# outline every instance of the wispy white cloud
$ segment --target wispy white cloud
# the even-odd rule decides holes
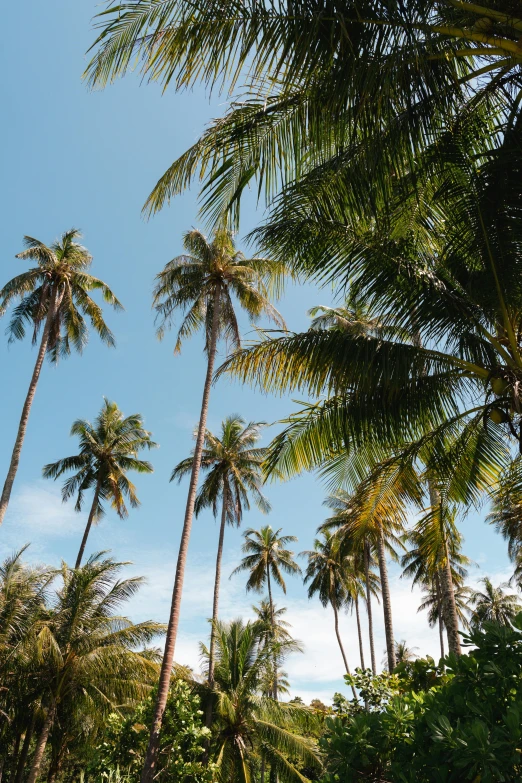
[[[59,487],[41,482],[36,482],[32,484],[22,485],[14,492],[7,514],[4,527],[5,537],[11,546],[16,546],[28,540],[43,540],[50,537],[65,537],[73,535],[78,535],[86,521],[86,515],[82,513],[76,513],[72,503],[66,504],[62,503]]]

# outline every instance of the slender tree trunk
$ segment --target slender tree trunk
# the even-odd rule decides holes
[[[387,651],[388,666],[390,673],[394,670],[396,665],[395,644],[393,629],[391,599],[384,543],[384,538],[382,528],[379,528],[378,534],[377,547],[381,585],[381,589],[383,604],[384,621]]]
[[[213,317],[206,375],[199,423],[186,507],[184,522],[178,556],[171,608],[161,669],[153,723],[151,730],[147,752],[141,777],[141,783],[152,783],[156,773],[161,725],[168,696],[176,643],[186,562],[194,509],[208,411],[209,399],[216,353],[221,301],[221,289],[217,285],[214,297]]]
[[[101,479],[98,479],[96,486],[92,505],[89,514],[88,519],[83,536],[78,554],[75,565],[76,569],[80,567],[90,530],[95,517],[98,505],[101,486]]]
[[[448,544],[446,540],[445,545],[446,554],[444,566],[442,570],[441,579],[441,586],[444,603],[444,616],[447,634],[449,651],[459,655],[461,654],[461,649],[459,632],[458,617],[456,607]]]
[[[36,718],[36,714],[34,710],[33,711],[31,722],[26,731],[22,747],[15,774],[13,783],[22,783],[23,775],[29,752],[31,741],[34,733],[34,729]]]
[[[371,589],[369,577],[369,545],[365,540],[364,545],[364,560],[366,589],[366,600],[369,631],[369,637],[371,661],[372,672],[375,676],[377,672],[375,654],[372,610],[371,595]]]
[[[214,659],[215,637],[215,627],[218,617],[219,596],[221,573],[221,568],[226,520],[228,497],[227,492],[226,481],[223,488],[223,503],[220,528],[216,561],[212,621],[209,657],[209,683],[212,684],[214,679]]]
[[[440,510],[440,519],[441,529],[444,539],[444,563],[441,569],[440,574],[441,591],[444,607],[444,620],[447,633],[449,652],[454,652],[457,656],[461,654],[458,617],[455,601],[453,579],[451,571],[451,564],[450,555],[446,533],[443,526],[442,509],[440,494],[432,481],[428,481],[431,506],[434,508],[438,506]]]
[[[441,597],[440,578],[438,572],[435,575],[435,581],[437,600],[438,622],[439,636],[441,655],[441,659],[445,658],[444,639],[444,632],[443,609]]]
[[[267,586],[269,598],[270,613],[272,630],[272,638],[275,642],[275,623],[274,608],[272,596],[270,574],[270,568],[267,561]],[[274,654],[274,679],[272,696],[277,702],[278,696],[278,683],[277,681],[278,675],[277,658]]]
[[[214,679],[214,661],[215,639],[215,628],[218,618],[219,597],[221,573],[221,567],[226,520],[227,506],[228,498],[226,480],[223,487],[223,503],[216,561],[212,621],[209,654],[209,666],[208,681],[211,688],[213,687]],[[210,698],[206,713],[206,726],[210,727],[212,720],[212,701]]]
[[[334,614],[335,631],[338,643],[342,656],[345,668],[347,674],[350,675],[350,671],[345,652],[342,642],[339,630],[338,613],[338,609],[335,602],[331,602]],[[357,694],[353,685],[351,687],[354,699],[357,700]]]
[[[365,668],[364,655],[363,645],[362,632],[360,617],[358,596],[356,594],[354,599],[356,616],[358,635],[359,647],[361,667],[364,671]]]
[[[36,783],[39,773],[50,732],[53,724],[55,713],[55,707],[53,703],[48,709],[43,726],[37,741],[32,763],[28,778],[27,779],[27,783]]]
[[[264,754],[264,752],[261,757],[261,762],[260,779],[260,783],[265,783],[265,776],[266,762]]]
[[[3,522],[8,506],[20,459],[21,452],[27,428],[30,413],[41,371],[47,350],[51,325],[64,293],[58,295],[56,288],[52,294],[39,348],[30,383],[23,407],[13,450],[0,501],[0,524]]]
[[[14,779],[14,775],[16,771],[19,755],[22,736],[22,732],[17,732],[16,738],[14,743],[12,757],[8,768],[9,770],[9,778],[11,781]],[[5,766],[1,769],[5,771]],[[1,775],[0,777],[0,783],[1,783]]]

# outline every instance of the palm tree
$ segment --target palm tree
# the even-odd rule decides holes
[[[308,583],[308,598],[310,599],[317,594],[321,603],[325,607],[330,604],[334,614],[334,620],[335,632],[347,674],[351,674],[339,630],[338,611],[347,601],[347,589],[345,581],[345,570],[346,566],[340,553],[339,540],[329,533],[324,531],[321,539],[314,539],[314,550],[304,551],[300,554],[308,558],[308,563],[304,579],[305,584]],[[357,700],[357,694],[352,684],[353,697]]]
[[[104,514],[103,501],[109,501],[121,520],[129,516],[125,501],[126,497],[133,508],[139,507],[135,486],[128,480],[127,473],[131,469],[141,473],[151,473],[153,469],[151,464],[138,458],[139,452],[145,448],[150,449],[157,445],[151,439],[151,433],[144,429],[141,414],[135,414],[125,417],[116,404],[105,399],[102,408],[93,425],[88,420],[76,420],[71,427],[71,436],[78,436],[80,448],[79,454],[64,458],[43,467],[43,477],[56,479],[67,472],[76,471],[65,481],[62,491],[62,497],[64,502],[77,493],[75,509],[81,512],[85,492],[93,489],[93,498],[75,566],[80,567],[92,523],[97,523]]]
[[[395,641],[395,653],[396,665],[399,665],[403,663],[408,663],[414,661],[418,657],[415,651],[419,649],[418,647],[408,647],[405,639],[399,641]],[[383,666],[387,666],[387,654],[385,650],[385,656],[383,659]]]
[[[442,592],[436,576],[432,583],[424,583],[420,604],[417,611],[426,611],[429,627],[439,626],[439,635],[441,658],[445,656],[443,631],[446,626],[447,618],[445,611],[445,606],[441,599]],[[453,589],[456,612],[459,626],[465,629],[469,627],[469,617],[470,611],[469,602],[471,589],[462,583],[462,578],[457,570],[452,568],[454,590]]]
[[[402,546],[399,535],[405,529],[407,504],[413,500],[418,500],[418,485],[413,471],[409,474],[392,469],[380,475],[371,475],[364,481],[360,483],[352,495],[342,490],[327,498],[325,504],[334,510],[334,515],[323,523],[320,530],[334,530],[341,543],[342,554],[349,554],[359,547],[368,564],[373,550],[378,561],[389,669],[391,672],[395,667],[395,658],[391,598],[386,557],[387,552],[396,560],[397,556],[394,546]],[[375,657],[373,639],[371,639],[372,661],[372,671],[375,667]],[[370,606],[370,597],[367,591],[367,601]]]
[[[211,507],[215,517],[221,502],[221,519],[216,562],[209,664],[209,679],[213,682],[214,625],[218,618],[219,595],[224,537],[226,524],[240,526],[244,510],[250,510],[249,494],[253,497],[256,506],[264,513],[268,513],[270,505],[261,491],[262,479],[261,468],[266,449],[256,447],[262,423],[247,423],[239,415],[233,415],[223,421],[220,437],[214,435],[208,430],[206,431],[201,458],[201,468],[208,473],[199,490],[195,505],[196,517],[204,508]],[[178,464],[172,472],[171,481],[175,479],[179,481],[193,470],[193,459],[192,455]]]
[[[316,244],[310,241],[306,268],[352,283],[360,296],[381,313],[384,324],[415,324],[419,340],[374,336],[357,337],[344,330],[318,330],[264,341],[233,356],[225,368],[266,391],[296,391],[322,397],[286,420],[286,428],[274,441],[267,464],[287,476],[317,467],[324,471],[343,455],[349,460],[348,485],[353,490],[364,471],[371,471],[377,462],[395,459],[402,464],[423,460],[428,478],[432,473],[445,484],[445,501],[478,503],[484,492],[496,493],[502,471],[513,470],[512,481],[521,479],[519,392],[522,362],[522,343],[518,327],[522,302],[516,281],[520,262],[515,178],[522,165],[518,126],[514,120],[494,152],[485,145],[472,151],[463,137],[447,139],[447,147],[441,145],[436,176],[429,167],[438,153],[434,150],[415,164],[415,175],[426,189],[420,201],[417,195],[402,199],[408,182],[398,183],[396,195],[372,222],[353,223],[330,221],[329,238],[318,231]],[[450,644],[458,653],[458,636],[453,615]],[[447,598],[451,598],[447,579],[442,586]]]
[[[297,767],[308,767],[319,772],[320,762],[312,741],[305,736],[317,721],[308,708],[299,705],[277,702],[265,693],[266,668],[270,668],[273,658],[296,649],[291,641],[260,640],[258,623],[244,623],[240,619],[226,624],[216,621],[216,634],[215,684],[213,690],[206,683],[198,686],[204,700],[213,700],[212,755],[216,764],[218,778],[227,783],[245,783],[254,778],[254,770],[260,754],[270,765],[272,774],[284,783],[303,783],[304,777]],[[209,651],[202,645],[203,657],[208,661]]]
[[[444,648],[443,629],[446,627],[450,649],[455,649],[455,636],[458,642],[458,628],[462,613],[457,601],[456,591],[463,586],[463,581],[467,574],[467,567],[471,561],[461,553],[462,537],[456,526],[456,508],[451,508],[441,502],[440,492],[435,491],[435,505],[427,509],[414,526],[407,534],[405,538],[413,547],[402,557],[403,575],[412,579],[412,589],[416,584],[421,584],[436,597],[437,607],[435,615],[431,612],[428,619],[431,626],[438,621],[441,657],[444,657]],[[451,599],[450,603],[444,588],[451,583]],[[434,491],[432,483],[430,490],[432,495]],[[450,640],[450,627],[453,631]]]
[[[246,585],[247,591],[253,590],[259,593],[267,585],[271,619],[272,633],[274,639],[276,621],[272,594],[271,577],[286,595],[286,585],[282,572],[291,575],[301,574],[301,569],[292,557],[294,553],[286,548],[289,543],[298,541],[295,536],[280,536],[281,528],[276,531],[272,530],[271,526],[265,526],[258,531],[251,528],[247,529],[244,534],[245,541],[241,549],[245,554],[239,566],[232,572],[231,576],[246,571],[250,573]],[[274,669],[277,673],[277,662],[274,662]],[[277,700],[277,688],[273,695]]]
[[[472,591],[469,601],[470,605],[475,607],[469,623],[474,626],[481,626],[485,621],[493,622],[504,625],[509,625],[514,618],[522,609],[518,595],[514,594],[505,593],[503,588],[509,586],[505,583],[495,587],[487,576],[479,581],[484,585],[484,591]]]
[[[372,562],[366,570],[365,556],[367,548],[363,543],[363,552],[358,548],[350,555],[346,555],[344,559],[344,579],[347,595],[346,599],[348,608],[355,610],[359,644],[360,662],[361,668],[365,670],[364,648],[359,606],[360,601],[366,604],[368,600],[367,594],[369,593],[370,599],[374,597],[378,600],[380,589],[380,579],[372,570],[375,565],[375,558],[372,558]],[[373,653],[373,628],[372,627],[371,641]],[[368,616],[371,617],[371,609]]]
[[[185,569],[196,497],[197,485],[205,436],[210,392],[218,343],[222,337],[235,349],[240,345],[240,336],[233,301],[234,296],[253,322],[264,314],[283,327],[284,321],[268,299],[270,286],[284,274],[283,266],[262,258],[247,259],[235,247],[231,232],[220,228],[210,242],[196,229],[184,235],[184,254],[171,260],[157,277],[153,301],[159,323],[158,338],[162,338],[179,310],[184,314],[176,339],[175,352],[180,352],[183,341],[200,330],[204,330],[207,367],[181,538],[177,562],[170,614],[153,725],[142,775],[142,783],[152,783],[159,746],[159,733],[167,700],[172,666],[174,658]]]
[[[207,1],[195,7],[185,0],[166,7],[150,1],[131,0],[122,6],[101,11],[95,52],[86,72],[92,85],[104,86],[139,63],[145,78],[182,89],[200,80],[210,87],[229,82],[234,96],[238,82],[249,86],[248,99],[233,100],[225,116],[215,120],[198,141],[167,169],[149,197],[147,208],[154,212],[198,178],[205,177],[203,209],[211,217],[228,209],[238,219],[243,192],[257,178],[257,190],[278,206],[290,204],[295,211],[305,198],[309,224],[320,211],[359,212],[385,198],[394,176],[409,168],[412,156],[449,128],[461,129],[475,120],[475,133],[492,136],[500,133],[498,118],[520,113],[512,95],[517,93],[520,56],[517,43],[522,25],[510,0],[478,5],[457,0],[439,5],[427,0],[406,5],[378,2],[365,7],[357,0],[343,4],[343,14],[324,15],[324,5],[317,1],[299,8],[298,16],[289,14],[286,3],[272,3],[270,15],[261,1],[242,8],[230,0],[220,5],[220,23],[215,25],[215,6]],[[286,232],[297,244],[302,241],[295,221]]]
[[[36,344],[41,329],[42,331],[38,352],[29,387],[24,403],[12,454],[0,501],[0,524],[4,521],[18,467],[31,409],[44,360],[46,355],[54,363],[71,352],[71,347],[81,352],[89,339],[85,315],[93,328],[106,345],[114,346],[114,337],[104,321],[101,309],[90,297],[90,291],[101,290],[104,301],[121,310],[121,305],[107,285],[100,280],[88,274],[92,259],[87,250],[76,241],[82,234],[76,229],[71,229],[49,246],[29,236],[24,237],[25,250],[15,256],[21,260],[29,259],[36,262],[36,266],[12,279],[0,291],[0,316],[4,313],[9,304],[18,297],[21,301],[15,307],[7,330],[10,342],[23,339],[27,325],[31,326],[33,343]]]
[[[260,647],[265,648],[274,642],[283,644],[283,650],[290,648],[294,651],[303,652],[300,642],[294,639],[288,629],[292,626],[283,617],[287,611],[286,607],[277,608],[274,604],[274,622],[272,626],[271,608],[268,599],[262,599],[259,604],[251,606],[255,615],[256,633],[258,634]],[[285,672],[267,663],[262,690],[268,697],[275,692],[279,694],[287,694],[289,690],[289,683]]]
[[[56,573],[47,567],[30,567],[21,560],[27,545],[5,559],[0,565],[0,680],[2,684],[0,691],[0,745],[6,749],[6,757],[11,760],[7,770],[10,780],[17,782],[21,780],[34,732],[39,708],[38,695],[35,691],[34,659],[28,651],[26,641],[35,623],[39,621],[45,611],[49,585]]]
[[[147,643],[166,629],[163,625],[150,621],[135,624],[126,618],[114,614],[114,610],[136,593],[143,581],[140,577],[122,580],[116,578],[123,564],[98,554],[91,557],[82,568],[70,569],[63,563],[60,573],[62,584],[58,589],[53,604],[34,626],[25,644],[33,653],[37,669],[41,703],[45,717],[36,744],[27,782],[34,783],[38,778],[48,739],[53,728],[58,710],[66,706],[71,711],[81,705],[95,707],[97,714],[106,715],[116,707],[146,697],[158,672],[155,653],[149,650],[135,650],[138,646]]]

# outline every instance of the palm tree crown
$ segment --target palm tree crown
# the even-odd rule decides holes
[[[84,315],[88,318],[92,327],[103,341],[110,346],[115,345],[112,333],[104,321],[101,309],[90,297],[90,291],[101,290],[104,301],[121,310],[122,306],[109,287],[102,281],[87,273],[93,259],[87,249],[75,241],[82,236],[78,229],[71,229],[49,246],[38,240],[28,236],[23,239],[27,248],[17,255],[18,259],[35,261],[36,265],[8,282],[0,291],[0,315],[15,298],[20,298],[20,303],[15,307],[7,329],[10,341],[24,339],[27,324],[32,327],[33,341],[35,343],[48,314],[52,313],[47,348],[47,353],[51,361],[56,362],[60,356],[69,355],[72,347],[81,352],[88,340],[88,330]]]
[[[239,619],[226,624],[218,622],[216,626],[216,646],[215,689],[209,692],[208,686],[203,686],[203,697],[214,701],[213,743],[214,755],[217,760],[219,779],[227,783],[245,783],[254,778],[254,767],[261,753],[270,766],[272,773],[286,783],[303,783],[303,777],[296,767],[303,766],[319,769],[319,760],[312,742],[303,736],[314,724],[314,716],[306,707],[290,704],[282,704],[266,695],[266,671],[271,668],[273,659],[296,648],[292,641],[265,639],[261,644],[259,634],[262,630],[258,623],[244,623]],[[208,651],[203,647],[203,656],[208,658]]]
[[[159,324],[157,332],[161,340],[178,310],[184,312],[184,318],[178,330],[175,347],[176,352],[180,352],[183,341],[203,328],[206,336],[205,349],[208,353],[211,348],[214,310],[218,309],[217,328],[217,338],[225,338],[233,348],[240,345],[240,335],[232,298],[234,296],[253,322],[263,314],[280,326],[284,326],[284,321],[268,299],[270,286],[282,277],[284,270],[283,266],[264,258],[247,259],[235,247],[231,232],[220,228],[210,242],[200,231],[193,230],[185,234],[183,243],[186,253],[171,260],[157,276],[153,302]]]
[[[151,463],[138,458],[139,451],[157,446],[151,439],[151,433],[144,429],[141,414],[133,414],[126,417],[114,402],[104,400],[104,404],[94,423],[84,420],[78,420],[73,423],[70,434],[79,438],[80,449],[78,454],[61,459],[44,467],[43,474],[45,478],[57,479],[65,473],[75,471],[65,482],[61,490],[64,502],[76,494],[76,510],[81,512],[85,491],[94,490],[94,497],[89,516],[87,534],[92,523],[98,521],[104,514],[103,502],[108,501],[121,519],[128,515],[126,498],[133,509],[139,506],[135,487],[126,475],[129,470],[150,474],[153,470]],[[80,561],[86,541],[85,537],[79,557]]]
[[[246,571],[250,572],[246,585],[247,591],[253,590],[257,592],[261,591],[266,584],[271,596],[271,586],[270,582],[271,576],[286,594],[286,585],[282,572],[291,575],[301,574],[301,569],[293,559],[293,551],[286,548],[288,544],[297,541],[296,536],[280,536],[281,528],[275,531],[269,525],[258,530],[250,528],[244,532],[245,541],[241,549],[245,554],[239,566],[233,571],[231,575]]]
[[[210,507],[216,517],[220,500],[225,508],[226,519],[229,524],[241,525],[244,510],[250,510],[250,494],[260,511],[267,513],[270,509],[270,505],[261,491],[262,480],[261,467],[267,449],[255,447],[263,424],[250,422],[248,425],[240,415],[232,415],[223,421],[220,436],[216,436],[206,429],[201,459],[201,467],[207,474],[203,483],[199,490],[195,505],[196,516],[205,508]],[[193,456],[180,462],[173,470],[171,480],[180,480],[192,470]]]
[[[470,621],[472,625],[479,625],[486,621],[491,621],[504,625],[508,625],[522,608],[518,595],[504,592],[506,584],[502,584],[497,587],[494,586],[489,578],[485,577],[480,582],[485,586],[483,591],[478,590],[472,592],[468,602],[475,608]]]

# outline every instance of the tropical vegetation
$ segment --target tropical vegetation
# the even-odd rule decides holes
[[[141,412],[126,416],[107,396],[95,421],[75,420],[70,433],[79,440],[77,453],[57,460],[53,443],[41,446],[44,479],[65,478],[61,498],[88,512],[75,564],[38,565],[28,545],[6,556],[0,566],[0,782],[9,783],[108,781],[115,783],[288,783],[370,781],[377,783],[489,783],[521,779],[522,671],[522,18],[515,0],[490,0],[487,6],[456,0],[369,1],[293,3],[225,0],[120,0],[99,11],[85,76],[92,87],[104,87],[133,68],[162,87],[224,89],[227,108],[159,178],[143,207],[149,217],[198,181],[201,229],[183,234],[181,251],[155,276],[152,300],[159,340],[175,327],[174,353],[178,355],[188,339],[202,332],[205,369],[193,449],[184,446],[170,481],[189,479],[184,510],[162,495],[166,515],[180,527],[168,622],[129,619],[142,578],[121,576],[128,563],[92,549],[93,528],[109,509],[125,520],[147,495],[128,476],[154,472],[142,453],[157,446]],[[10,503],[44,358],[54,363],[87,345],[89,327],[111,348],[116,342],[93,292],[118,311],[122,306],[107,284],[89,274],[92,258],[73,228],[48,245],[27,235],[17,259],[35,264],[0,288],[0,316],[8,315],[8,341],[22,340],[31,330],[36,360],[12,447],[5,448],[7,472],[0,501],[0,522],[14,519]],[[194,518],[209,512],[220,521],[208,598],[209,641],[200,644],[201,663],[180,661],[180,619]],[[267,424],[233,413],[215,430],[210,413],[212,386],[232,379],[267,394],[298,396],[267,443],[259,445]],[[284,523],[259,524],[253,515],[271,513],[270,482],[281,483],[308,472],[321,483],[326,511],[312,532],[287,502]],[[315,636],[314,618],[326,619],[318,683],[343,679],[348,693],[317,694],[305,704],[290,677],[306,647],[291,634],[299,610]],[[462,522],[470,511],[492,525],[505,541],[512,574],[478,574],[466,551]],[[322,287],[332,301],[310,308],[308,328],[291,332],[273,303],[289,284],[298,292],[302,282]],[[403,635],[399,591],[409,581],[412,589],[438,661]],[[245,242],[256,249],[247,256],[237,238],[246,192],[253,184],[266,210]],[[223,570],[233,559],[234,614],[223,600]],[[240,559],[232,541],[248,515]],[[241,339],[240,319],[256,328],[247,344]],[[239,595],[255,592],[260,603],[241,607]],[[297,563],[298,533],[305,565]],[[51,413],[61,427],[58,405]]]

